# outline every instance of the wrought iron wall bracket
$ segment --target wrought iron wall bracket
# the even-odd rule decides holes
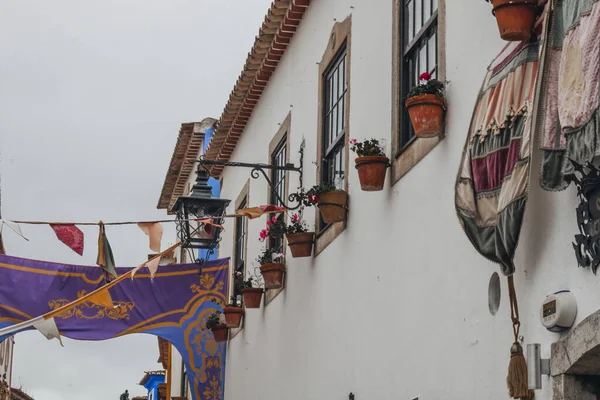
[[[296,193],[292,193],[288,197],[288,202],[283,199],[282,199],[274,188],[274,184],[265,170],[277,170],[289,172],[297,172],[299,175],[299,186],[302,187],[303,183],[303,159],[305,143],[303,139],[299,152],[300,156],[300,161],[299,166],[296,166],[292,163],[288,163],[284,166],[270,164],[256,163],[255,164],[251,163],[224,161],[206,160],[202,155],[198,161],[200,168],[204,168],[208,171],[210,166],[222,166],[233,167],[252,168],[250,174],[253,179],[257,179],[262,175],[267,182],[272,193],[275,197],[280,205],[288,210],[297,210],[302,204]],[[291,202],[298,203],[293,206],[287,203]]]

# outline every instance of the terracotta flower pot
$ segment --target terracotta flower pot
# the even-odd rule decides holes
[[[534,26],[536,14],[537,0],[492,0],[493,10],[492,12],[496,18],[501,38],[507,41],[529,41]]]
[[[321,216],[323,218],[324,222],[328,224],[343,221],[345,218],[347,209],[346,208],[348,194],[342,190],[334,190],[332,191],[324,192],[319,195],[318,201],[318,205]]]
[[[262,298],[263,290],[262,288],[246,288],[241,290],[243,297],[244,304],[246,308],[260,308]]]
[[[268,263],[260,266],[260,270],[264,280],[266,289],[277,289],[283,287],[285,269],[285,265],[280,263]]]
[[[308,257],[312,255],[312,251],[314,240],[314,232],[306,232],[304,233],[286,234],[286,238],[292,254],[293,258]]]
[[[364,156],[355,158],[356,169],[358,170],[359,179],[362,191],[380,191],[384,188],[386,171],[389,164],[389,159],[385,156]]]
[[[443,128],[443,118],[445,106],[444,100],[433,94],[425,94],[408,98],[405,104],[407,108],[416,136],[422,138],[429,138],[441,135]]]
[[[227,341],[228,335],[228,329],[226,324],[218,324],[211,329],[213,335],[216,342],[223,342]]]
[[[239,328],[241,324],[241,320],[243,315],[243,308],[239,307],[224,307],[223,311],[225,316],[226,324],[228,328]]]

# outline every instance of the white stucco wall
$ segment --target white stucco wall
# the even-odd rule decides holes
[[[498,268],[477,254],[460,228],[454,209],[454,182],[473,108],[487,65],[503,46],[488,4],[483,1],[446,0],[446,75],[449,82],[446,138],[400,181],[381,192],[361,192],[350,152],[349,191],[351,202],[347,229],[316,258],[288,259],[287,288],[269,304],[259,310],[246,310],[244,329],[229,342],[225,399],[266,400],[345,399],[351,391],[358,399],[507,399],[505,380],[512,337],[506,282],[502,277],[502,301],[496,317],[489,314],[487,293],[489,277]],[[310,6],[292,42],[254,112],[231,161],[268,162],[268,146],[279,125],[291,110],[291,162],[297,163],[300,141],[306,138],[304,184],[307,188],[316,183],[318,78],[318,66],[334,23],[352,14],[350,138],[387,138],[391,143],[392,0],[377,1],[315,0]],[[579,321],[600,307],[600,282],[588,270],[578,269],[570,242],[577,231],[574,209],[577,203],[573,187],[563,193],[543,193],[537,182],[538,157],[534,159],[529,203],[516,260],[516,282],[526,343],[541,342],[543,357],[549,357],[550,344],[561,337],[545,330],[539,322],[539,308],[545,295],[561,289],[571,289],[578,298]],[[228,168],[223,173],[222,197],[235,200],[249,177],[249,170]],[[249,221],[248,260],[253,260],[261,250],[258,235],[266,220]],[[249,203],[254,206],[267,203],[267,184],[261,179],[250,182]],[[231,255],[234,230],[232,220],[227,220],[220,256]],[[535,393],[538,399],[551,399],[550,382],[544,377],[544,389]],[[296,174],[291,174],[290,191],[297,187]],[[314,209],[306,210],[306,218],[312,225]]]

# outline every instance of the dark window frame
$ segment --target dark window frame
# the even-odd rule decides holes
[[[399,31],[400,61],[400,99],[402,99],[399,112],[400,116],[400,121],[397,156],[401,155],[416,139],[404,102],[411,88],[416,86],[420,73],[427,71],[436,79],[439,75],[440,62],[438,53],[439,43],[439,0],[400,0],[401,4],[399,8],[400,18]],[[422,60],[420,56],[424,47],[425,69],[420,65]],[[430,50],[429,45],[434,34],[435,36],[433,43],[436,49]],[[418,15],[421,19],[418,31],[415,21]],[[416,3],[421,5],[420,14],[416,13]],[[432,56],[436,59],[431,68],[430,60]],[[412,7],[412,16],[407,10],[407,6]],[[413,63],[417,63],[417,67],[413,69]],[[429,17],[425,20],[428,9]],[[430,4],[429,7],[426,11],[426,4]]]
[[[286,171],[273,169],[270,178],[273,184],[270,193],[269,204],[284,206],[277,198],[277,194],[284,202],[286,201],[287,187],[287,183],[288,181]],[[283,166],[287,164],[289,150],[287,140],[288,136],[286,132],[270,155],[270,161],[272,165]],[[268,242],[269,248],[273,249],[280,253],[284,253],[284,243],[283,238],[277,239],[269,238]],[[284,220],[285,216],[283,212],[279,216],[279,220]]]
[[[321,166],[320,183],[335,183],[336,175],[344,182],[346,178],[346,137],[347,133],[346,118],[346,110],[348,87],[348,77],[347,68],[348,58],[347,43],[346,39],[339,48],[327,66],[321,77],[323,83],[322,114],[321,122],[322,126],[321,145]],[[317,236],[321,235],[329,226],[319,216],[319,223]],[[340,91],[340,82],[344,87]]]
[[[247,261],[246,246],[246,239],[248,234],[246,220],[245,218],[236,218],[234,234],[234,241],[235,255],[233,269],[234,277],[237,272],[241,272],[245,278],[245,270]],[[237,205],[237,209],[242,209],[247,207],[248,197],[246,194]],[[232,295],[238,302],[242,302],[243,297],[241,293],[236,291],[236,287],[234,286],[232,291]]]

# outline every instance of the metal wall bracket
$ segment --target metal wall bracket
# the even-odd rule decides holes
[[[303,164],[305,141],[303,140],[299,149],[300,159],[299,166],[296,166],[292,163],[288,163],[284,166],[258,163],[254,164],[252,163],[206,160],[202,155],[198,161],[199,167],[208,170],[210,169],[206,167],[215,166],[240,167],[253,169],[250,174],[253,179],[257,179],[262,174],[269,186],[273,194],[280,205],[288,210],[297,210],[302,204],[296,195],[296,193],[293,193],[288,196],[288,202],[293,202],[298,203],[293,206],[284,201],[273,188],[274,184],[265,170],[280,170],[300,173],[299,174],[299,178],[300,188],[303,184]]]

